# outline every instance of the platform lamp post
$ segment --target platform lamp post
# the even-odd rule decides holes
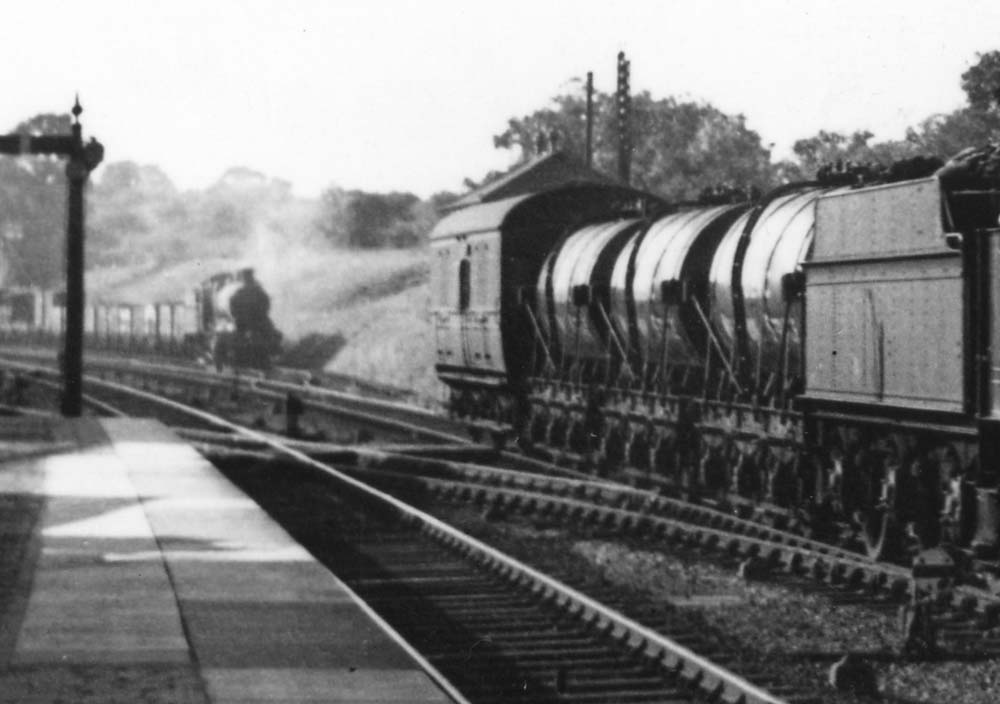
[[[48,135],[36,136],[17,134],[0,136],[0,154],[13,155],[55,155],[68,157],[66,172],[68,189],[66,309],[64,347],[62,355],[62,369],[64,385],[61,407],[62,414],[69,417],[79,417],[82,411],[82,378],[84,283],[84,188],[90,173],[103,159],[104,147],[93,138],[84,144],[79,117],[83,110],[77,98],[72,109],[74,119],[70,135]]]

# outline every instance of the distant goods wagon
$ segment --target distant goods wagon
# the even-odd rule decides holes
[[[281,337],[269,317],[270,298],[253,276],[252,270],[245,269],[212,276],[194,288],[188,300],[141,303],[96,300],[84,306],[84,333],[88,347],[131,353],[149,351],[198,357],[220,368],[230,366],[266,369],[280,349]],[[61,336],[65,328],[65,296],[64,292],[37,288],[0,288],[0,335],[4,339],[33,341]]]

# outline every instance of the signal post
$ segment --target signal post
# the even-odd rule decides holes
[[[45,135],[37,136],[17,134],[0,135],[0,154],[16,156],[27,155],[54,155],[68,158],[66,169],[68,193],[68,204],[66,262],[66,309],[62,370],[64,385],[61,407],[64,416],[77,417],[81,415],[82,403],[84,279],[84,188],[90,173],[103,159],[104,147],[93,138],[84,144],[79,117],[83,110],[77,99],[72,109],[74,119],[70,135]]]

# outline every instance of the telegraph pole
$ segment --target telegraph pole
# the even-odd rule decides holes
[[[630,182],[631,130],[631,101],[629,81],[630,62],[626,60],[624,52],[619,52],[617,59],[617,84],[616,99],[619,145],[618,161],[619,173],[619,179],[627,186]]]
[[[84,282],[84,188],[90,173],[103,159],[104,147],[93,138],[84,145],[79,117],[83,110],[77,98],[72,109],[74,120],[70,135],[50,135],[36,136],[17,134],[0,136],[0,154],[13,155],[55,155],[68,157],[66,169],[68,192],[66,304],[66,319],[62,365],[64,385],[61,407],[63,415],[69,417],[79,417],[82,411],[82,397]]]
[[[593,72],[588,71],[586,85],[586,137],[585,162],[588,168],[592,168],[593,162],[593,95],[594,91],[593,84]]]

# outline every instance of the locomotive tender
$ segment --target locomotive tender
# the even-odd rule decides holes
[[[927,177],[863,185],[813,182],[783,186],[753,203],[671,206],[648,194],[616,186],[572,184],[465,208],[442,219],[432,233],[432,303],[439,377],[451,388],[452,413],[499,432],[513,432],[522,444],[620,478],[831,538],[850,534],[861,540],[872,557],[902,557],[908,549],[949,543],[973,555],[995,555],[1000,548],[997,488],[1000,468],[1000,195],[995,181],[968,178],[948,167]]]

